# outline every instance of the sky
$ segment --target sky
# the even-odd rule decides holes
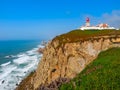
[[[60,34],[69,32],[70,31],[80,27],[81,26],[85,24],[85,20],[87,16],[88,17],[90,18],[91,25],[95,25],[99,23],[108,23],[108,24],[117,28],[120,28],[120,0],[0,0],[0,40],[30,40],[41,39],[45,39],[49,40]]]

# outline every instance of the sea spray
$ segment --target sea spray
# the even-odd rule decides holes
[[[39,53],[36,51],[40,48],[44,48],[44,46],[40,45],[38,46],[35,48],[34,48],[31,50],[21,53],[17,54],[18,55],[14,55],[13,54],[14,58],[12,57],[8,57],[9,58],[13,58],[12,60],[7,62],[0,65],[0,90],[14,90],[21,81],[24,78],[31,72],[36,69],[39,61],[42,56],[43,55]],[[6,57],[8,56],[4,56]]]

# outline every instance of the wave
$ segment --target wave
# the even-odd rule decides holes
[[[8,65],[12,62],[11,61],[8,62],[0,65],[1,66],[3,67]]]
[[[6,68],[5,68],[4,72],[1,74],[0,75],[0,80],[7,76],[7,75],[17,68],[18,67],[12,67],[14,66]]]
[[[17,56],[11,55],[7,55],[9,56],[5,56],[4,58],[15,58]]]
[[[13,60],[14,63],[20,65],[18,64],[27,63],[29,59],[29,56],[27,55],[23,55],[25,56],[22,56],[18,58]]]
[[[36,47],[38,48],[34,48],[30,50],[23,53],[19,53],[21,54],[14,55],[14,59],[13,60],[6,63],[0,65],[1,66],[0,69],[0,90],[13,90],[17,87],[15,86],[18,85],[21,81],[24,78],[31,72],[36,69],[40,59],[42,56],[42,54],[40,54],[36,51],[40,48],[39,47],[45,48],[44,47],[40,45],[38,46]]]

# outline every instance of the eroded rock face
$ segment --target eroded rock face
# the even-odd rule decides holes
[[[110,36],[102,36],[100,37],[94,37],[91,41],[90,39],[82,41],[69,43],[62,44],[60,45],[59,41],[56,40],[49,43],[44,50],[42,59],[39,64],[37,70],[36,70],[34,78],[33,77],[31,81],[30,79],[30,85],[32,84],[34,90],[42,88],[44,86],[48,86],[53,82],[59,79],[60,78],[72,79],[73,78],[85,68],[86,66],[87,65],[95,59],[101,51],[106,50],[109,48],[116,46],[116,45],[112,44],[115,42],[120,42],[120,37],[115,38]],[[119,46],[118,44],[117,46]],[[29,88],[28,90],[30,90]]]

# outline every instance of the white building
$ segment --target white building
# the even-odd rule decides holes
[[[90,26],[90,20],[87,16],[86,23],[86,25],[79,28],[79,29],[84,30],[88,30],[92,29],[90,30],[97,29],[101,30],[106,29],[116,29],[114,27],[110,27],[108,24],[102,23],[96,26]]]

